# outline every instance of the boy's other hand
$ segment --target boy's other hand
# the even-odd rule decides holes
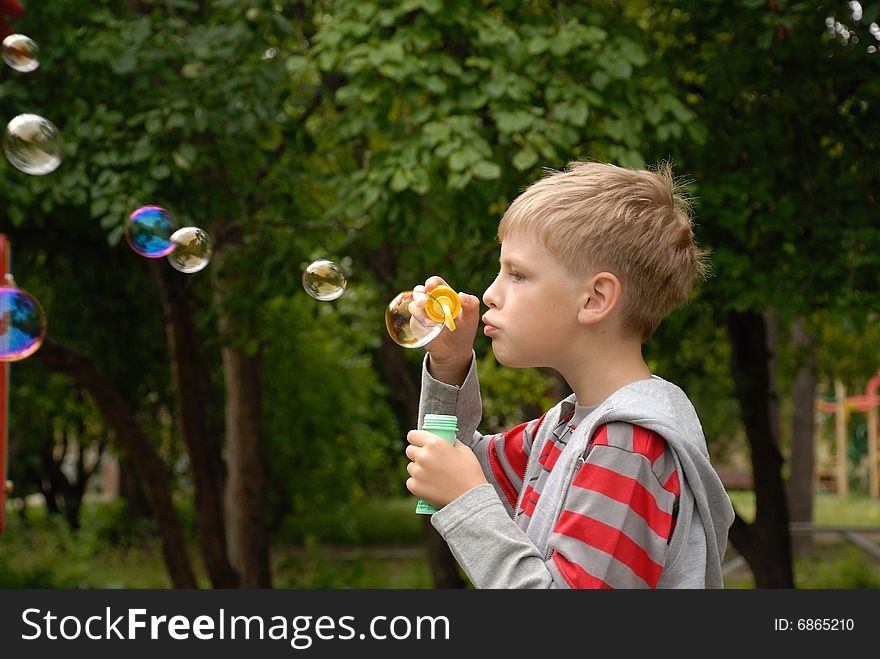
[[[429,371],[435,379],[449,384],[460,385],[464,380],[470,366],[474,342],[480,319],[480,301],[478,297],[462,292],[457,293],[461,300],[461,310],[455,320],[456,331],[450,331],[447,327],[425,347],[429,355]],[[417,286],[415,290],[421,289],[428,293],[435,288],[446,283],[440,276],[431,276],[425,282],[424,286]]]
[[[406,468],[409,476],[406,482],[407,489],[416,496],[439,508],[449,503],[474,487],[488,482],[476,457],[470,448],[457,440],[454,446],[449,444],[442,438],[427,431],[419,430],[410,430],[407,435],[408,446],[405,452],[410,461]]]

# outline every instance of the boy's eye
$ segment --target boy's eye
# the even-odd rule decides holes
[[[525,276],[521,273],[516,271],[511,271],[510,275],[514,282],[518,282],[524,280]]]

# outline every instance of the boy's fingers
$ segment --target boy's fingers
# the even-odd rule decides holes
[[[407,440],[411,445],[419,447],[424,446],[425,442],[424,433],[423,431],[415,430],[410,430],[407,434]]]
[[[460,291],[459,296],[461,300],[463,308],[478,308],[480,301],[478,297]]]
[[[430,276],[425,282],[425,289],[430,290],[440,285],[445,285],[446,283],[441,277],[437,276]]]

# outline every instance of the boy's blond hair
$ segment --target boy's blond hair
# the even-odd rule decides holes
[[[555,257],[571,275],[578,277],[602,271],[611,272],[619,278],[623,287],[623,329],[645,340],[650,337],[664,318],[688,299],[695,279],[707,275],[706,253],[695,245],[689,199],[681,193],[668,162],[653,170],[633,170],[598,162],[571,162],[566,171],[554,172],[532,184],[509,205],[498,227],[499,240],[512,233],[526,232],[536,237],[550,255]]]

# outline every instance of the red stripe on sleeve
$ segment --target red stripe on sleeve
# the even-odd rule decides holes
[[[517,493],[504,470],[500,464],[497,455],[497,442],[498,436],[492,438],[488,451],[488,457],[492,473],[495,479],[511,506],[515,508],[517,501]]]
[[[666,446],[666,442],[658,433],[636,425],[632,425],[633,439],[633,451],[646,456],[652,464],[663,454]]]
[[[579,565],[570,561],[557,551],[553,552],[553,560],[556,566],[569,586],[574,589],[612,589],[612,586],[600,579],[588,573]]]
[[[524,434],[528,422],[519,425],[503,433],[504,441],[504,454],[508,462],[520,479],[523,479],[528,457],[523,448]]]
[[[555,532],[565,535],[613,556],[615,560],[627,566],[640,578],[653,588],[657,586],[663,567],[651,559],[647,552],[618,529],[586,516],[564,510],[558,521]]]
[[[672,523],[672,515],[659,508],[652,493],[636,480],[622,475],[609,469],[588,462],[583,464],[582,468],[578,471],[573,484],[584,489],[594,491],[625,504],[646,521],[648,525],[655,533],[668,540]]]

